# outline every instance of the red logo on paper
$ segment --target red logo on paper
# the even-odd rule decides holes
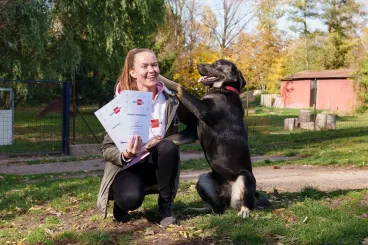
[[[137,105],[142,105],[143,103],[144,102],[140,99],[137,100]]]
[[[159,126],[159,120],[157,119],[154,119],[150,120],[151,129],[152,128],[158,128]]]
[[[119,113],[120,112],[120,108],[119,107],[115,107],[113,110],[115,114]]]

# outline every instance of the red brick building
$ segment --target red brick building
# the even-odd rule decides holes
[[[281,79],[281,105],[285,108],[308,108],[313,107],[314,103],[316,103],[316,108],[319,109],[335,111],[350,111],[355,109],[357,105],[357,96],[354,87],[354,80],[350,79],[354,70],[350,69],[341,69],[337,70],[328,70],[316,72],[307,71],[303,71]]]

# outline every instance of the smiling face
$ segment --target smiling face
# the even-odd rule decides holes
[[[140,52],[135,55],[134,60],[134,67],[130,70],[129,74],[133,77],[137,84],[138,90],[143,91],[152,92],[156,91],[156,85],[158,78],[160,72],[157,59],[155,55],[151,52]]]

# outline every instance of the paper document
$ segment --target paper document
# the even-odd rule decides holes
[[[152,108],[152,92],[143,92],[126,90],[122,92],[106,105],[95,112],[97,118],[110,136],[120,151],[122,152],[126,150],[131,136],[135,135],[139,135],[142,139],[143,144],[147,143],[148,141]]]

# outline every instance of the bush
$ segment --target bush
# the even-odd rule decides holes
[[[261,106],[261,94],[257,94],[259,95],[256,95],[254,100],[251,104],[252,107],[257,107]]]

